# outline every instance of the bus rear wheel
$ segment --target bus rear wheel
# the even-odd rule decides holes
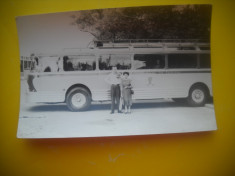
[[[68,107],[71,111],[84,111],[88,109],[91,103],[91,97],[89,93],[86,89],[81,87],[77,87],[77,88],[72,89],[68,94],[66,98],[66,103]]]
[[[205,86],[199,85],[195,85],[197,86],[194,86],[190,89],[189,94],[187,100],[188,104],[191,106],[197,107],[204,106],[208,96],[207,90],[206,90]]]

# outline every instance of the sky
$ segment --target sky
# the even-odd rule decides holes
[[[86,48],[89,43],[93,40],[93,36],[87,32],[83,32],[79,30],[77,26],[71,25],[72,19],[70,16],[75,12],[65,12],[61,13],[47,14],[39,15],[25,16],[17,17],[16,19],[18,35],[20,48],[20,56],[28,56],[33,53],[38,54],[44,54],[49,53],[53,54],[59,51],[61,51],[65,48]]]

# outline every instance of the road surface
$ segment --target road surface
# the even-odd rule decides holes
[[[119,113],[110,114],[110,104],[93,104],[89,110],[84,112],[70,112],[65,104],[39,104],[27,103],[25,100],[25,87],[22,85],[21,92],[21,100],[18,130],[17,136],[20,138],[50,138],[73,137],[84,137],[107,136],[137,135],[150,134],[175,133],[185,132],[202,131],[216,130],[216,122],[214,113],[213,104],[207,105],[204,107],[191,107],[183,106],[174,102],[171,100],[160,100],[149,103],[134,103],[132,109],[132,114],[117,114]]]

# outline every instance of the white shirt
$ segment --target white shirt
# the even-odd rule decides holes
[[[113,84],[117,85],[115,84],[120,84],[121,80],[120,79],[120,74],[118,73],[112,73],[114,72],[110,73],[106,78],[105,80],[108,84],[112,85]]]

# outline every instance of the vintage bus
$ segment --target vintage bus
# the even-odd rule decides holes
[[[212,96],[212,91],[210,61],[210,47],[209,43],[197,40],[124,40],[122,41],[95,41],[93,46],[85,49],[68,49],[59,54],[39,55],[35,55],[35,60],[38,61],[36,65],[44,64],[43,69],[32,69],[32,71],[28,76],[28,100],[32,102],[65,102],[71,111],[80,111],[87,110],[92,102],[101,102],[110,100],[110,86],[104,80],[111,71],[112,67],[116,66],[120,73],[127,71],[129,72],[134,92],[133,101],[144,100],[150,100],[164,98],[170,98],[176,101],[185,101],[192,106],[204,106],[208,98]],[[50,63],[47,67],[45,63]]]

